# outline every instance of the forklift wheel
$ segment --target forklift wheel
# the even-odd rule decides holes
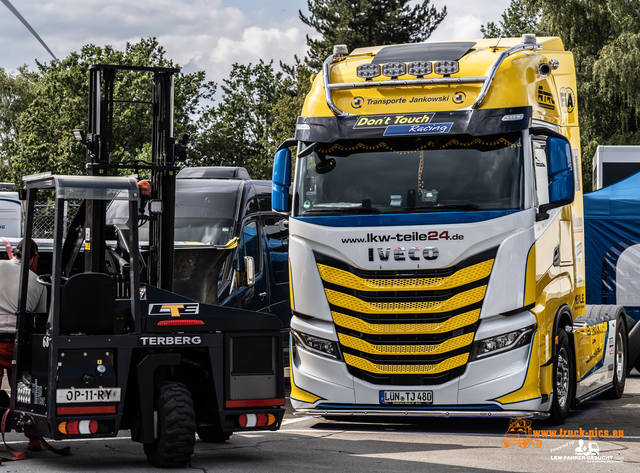
[[[157,434],[153,443],[144,444],[144,450],[151,465],[158,467],[174,467],[185,466],[190,460],[194,450],[196,427],[194,405],[189,391],[184,384],[175,382],[164,382],[158,385],[156,402],[157,414]]]
[[[227,441],[231,437],[232,433],[230,432],[221,432],[213,427],[211,426],[199,426],[197,430],[198,435],[201,440],[206,443],[221,443]]]

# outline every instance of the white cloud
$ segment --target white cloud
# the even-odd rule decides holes
[[[73,51],[79,51],[84,44],[111,45],[121,50],[127,41],[136,43],[141,38],[156,37],[167,52],[167,56],[184,67],[185,72],[204,69],[209,79],[219,82],[227,76],[233,62],[256,63],[259,59],[292,62],[294,53],[303,58],[306,51],[306,33],[316,37],[316,32],[298,20],[298,9],[306,10],[306,0],[151,0],[11,0],[59,58],[63,58]],[[490,21],[499,21],[501,13],[508,7],[510,0],[431,0],[432,4],[439,9],[447,5],[448,15],[429,40],[440,41],[481,38],[480,26]],[[11,70],[24,63],[34,66],[34,59],[49,61],[51,57],[4,5],[0,4],[0,67]]]
[[[136,43],[141,38],[156,37],[171,59],[184,67],[185,73],[200,69],[206,70],[208,79],[220,82],[228,73],[233,62],[256,63],[259,59],[292,62],[294,53],[304,57],[306,50],[305,34],[314,32],[297,19],[297,8],[288,8],[277,17],[277,25],[265,25],[264,2],[249,5],[241,0],[236,2],[245,10],[232,6],[224,6],[221,0],[105,0],[23,0],[19,2],[14,0],[13,4],[40,35],[58,58],[63,58],[73,51],[79,51],[84,44],[111,45],[121,50],[127,41]],[[0,59],[0,67],[11,70],[24,63],[34,66],[34,59],[47,62],[51,59],[39,43],[4,6],[0,4],[0,50],[4,51]]]
[[[432,35],[429,41],[444,41],[468,39],[482,39],[482,34],[480,31],[480,26],[492,21],[498,23],[501,18],[502,13],[507,9],[512,0],[432,0],[431,3],[439,10],[446,5],[448,13],[444,20]]]

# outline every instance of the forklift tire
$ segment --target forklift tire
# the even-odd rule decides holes
[[[574,391],[574,369],[572,365],[574,359],[569,344],[568,336],[563,329],[558,329],[557,335],[558,339],[556,350],[556,355],[553,361],[553,379],[554,393],[548,421],[553,425],[560,425],[564,423],[568,415],[572,403]]]
[[[627,335],[624,323],[621,319],[618,319],[617,324],[614,353],[613,386],[605,392],[605,397],[612,399],[618,399],[622,398],[626,381],[627,371]]]
[[[153,443],[144,444],[144,450],[150,464],[156,467],[178,467],[187,465],[191,458],[194,450],[196,426],[194,406],[189,390],[184,384],[175,382],[164,382],[158,385],[156,397],[157,421],[157,435]]]
[[[230,432],[222,432],[212,426],[199,426],[197,430],[198,435],[201,440],[206,443],[221,443],[227,441],[231,437],[232,433]]]

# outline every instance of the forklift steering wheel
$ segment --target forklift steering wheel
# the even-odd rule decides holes
[[[44,274],[37,277],[37,282],[45,286],[49,286],[49,288],[52,284],[51,280],[53,275],[49,274]],[[61,277],[63,285],[69,278],[62,276]]]

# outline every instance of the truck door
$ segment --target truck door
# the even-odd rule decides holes
[[[277,215],[262,215],[262,225],[265,235],[266,248],[265,255],[267,262],[265,265],[265,273],[268,273],[269,299],[269,312],[274,314],[282,321],[284,329],[290,327],[291,312],[289,298],[288,249],[288,230],[285,226],[285,219]]]
[[[244,221],[237,256],[235,260],[236,268],[229,297],[220,303],[222,305],[263,312],[268,304],[268,297],[263,267],[264,263],[262,256],[261,237],[259,222],[255,217]]]

